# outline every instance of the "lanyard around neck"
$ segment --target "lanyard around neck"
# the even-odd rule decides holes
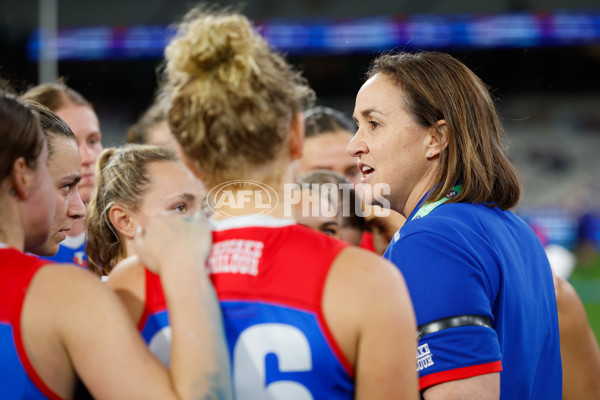
[[[447,201],[451,198],[454,197],[460,193],[462,189],[462,185],[457,185],[452,187],[450,191],[442,198],[435,202],[431,203],[427,203],[420,207],[416,214],[410,219],[413,220],[418,219],[423,217],[427,215],[431,212],[436,208]]]

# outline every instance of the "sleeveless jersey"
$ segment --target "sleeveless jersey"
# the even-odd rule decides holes
[[[0,248],[0,296],[0,397],[8,399],[26,399],[30,400],[51,399],[61,399],[51,389],[47,387],[35,371],[25,351],[21,335],[21,312],[26,293],[30,283],[36,272],[49,262],[33,256],[26,255],[13,248]]]
[[[339,348],[325,320],[321,305],[324,286],[331,264],[346,244],[288,220],[282,220],[269,217],[231,219],[217,222],[213,235],[213,245],[206,266],[220,300],[231,361],[234,389],[237,399],[319,399],[323,398],[350,399],[354,398],[354,370]],[[150,349],[164,362],[169,363],[170,331],[165,301],[158,276],[146,271],[146,304],[139,328]]]

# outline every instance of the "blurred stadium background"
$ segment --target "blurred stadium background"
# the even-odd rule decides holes
[[[584,302],[597,337],[600,333],[600,106],[600,5],[597,0],[398,0],[394,1],[322,0],[248,0],[244,3],[222,1],[217,4],[237,7],[252,19],[270,43],[288,54],[288,58],[303,70],[317,93],[319,104],[335,107],[351,115],[354,98],[369,62],[378,52],[392,50],[440,50],[457,56],[478,74],[491,88],[503,119],[510,143],[510,155],[523,177],[525,192],[518,211],[548,243],[562,245],[576,254],[577,264],[571,280]],[[179,0],[0,0],[0,75],[20,91],[41,81],[63,77],[94,104],[100,118],[105,146],[123,144],[127,129],[151,102],[161,64],[162,51],[173,31],[171,24],[179,19],[195,3]]]

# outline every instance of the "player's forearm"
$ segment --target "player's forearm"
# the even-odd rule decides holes
[[[182,398],[214,399],[232,399],[229,358],[225,341],[219,305],[210,282],[206,276],[202,265],[179,265],[170,272],[160,275],[168,307],[172,334],[170,373],[174,388]]]

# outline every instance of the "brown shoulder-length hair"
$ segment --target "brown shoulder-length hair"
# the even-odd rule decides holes
[[[25,99],[20,100],[33,110],[37,112],[39,117],[41,127],[44,133],[46,138],[49,157],[51,157],[54,153],[56,145],[56,138],[60,137],[71,140],[76,143],[76,137],[68,125],[52,111],[47,107],[33,100]]]
[[[0,89],[0,182],[10,176],[14,163],[17,158],[22,157],[30,168],[37,168],[37,160],[45,144],[44,134],[40,125],[39,114],[29,106],[20,101],[13,95]]]
[[[401,89],[404,95],[404,107],[417,123],[423,127],[436,127],[436,121],[445,120],[447,128],[448,146],[440,155],[440,163],[427,201],[436,201],[442,198],[458,183],[462,184],[462,191],[448,202],[484,203],[506,209],[514,207],[519,200],[521,189],[517,172],[506,156],[503,148],[504,132],[496,108],[486,85],[466,66],[448,54],[433,52],[383,54],[373,61],[366,77],[382,74],[392,79]]]

